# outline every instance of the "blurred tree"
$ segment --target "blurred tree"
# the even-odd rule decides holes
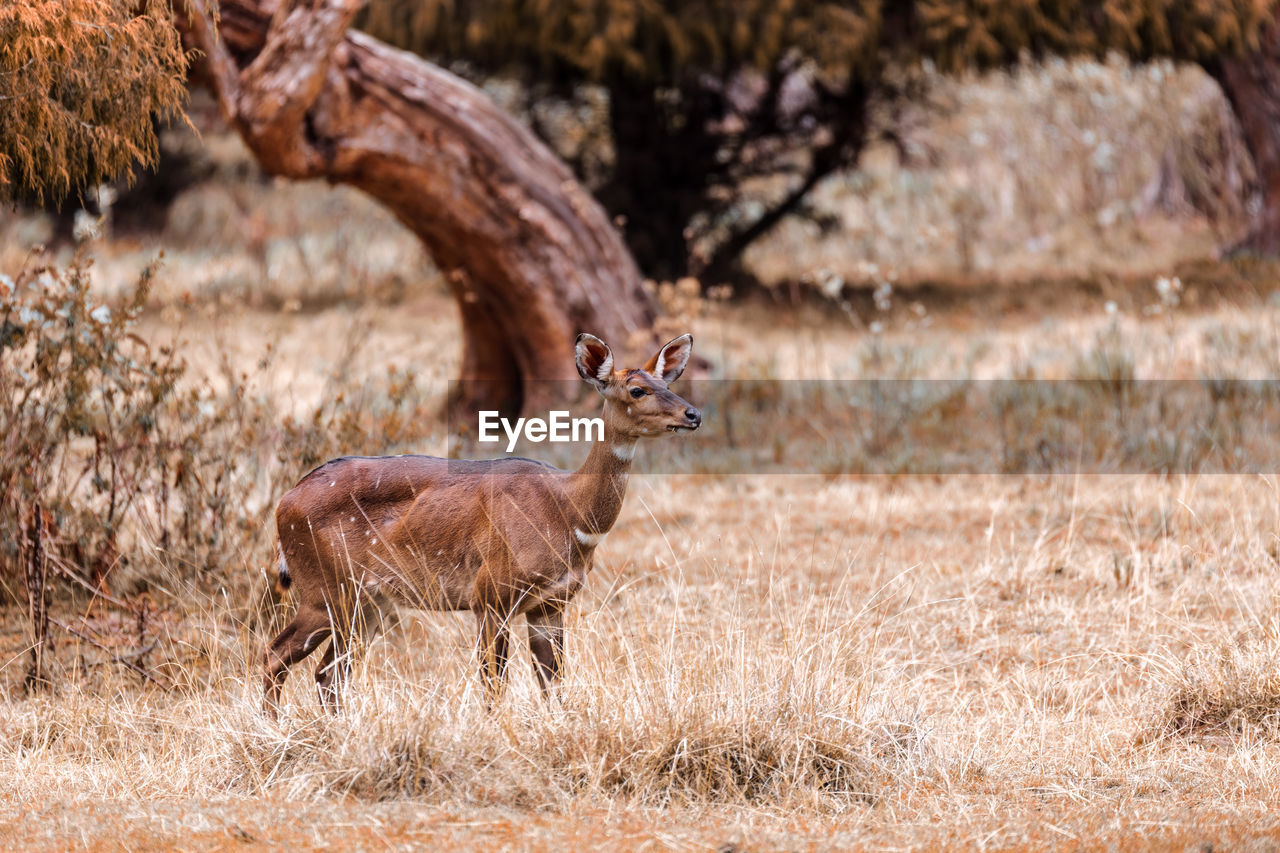
[[[0,199],[57,200],[123,174],[131,175],[134,165],[154,166],[160,152],[153,119],[181,117],[185,94],[186,54],[170,20],[167,3],[152,0],[125,4],[108,0],[30,0],[0,5]]]
[[[558,3],[523,0],[374,0],[358,21],[366,30],[401,47],[445,60],[460,60],[482,73],[510,73],[536,87],[566,96],[582,83],[598,83],[608,91],[608,123],[614,162],[595,194],[623,227],[629,246],[647,275],[666,280],[692,273],[711,281],[732,277],[743,249],[789,213],[797,211],[816,182],[855,159],[865,138],[870,99],[908,81],[885,75],[884,45],[907,39],[911,5],[870,2],[825,3],[808,0],[574,0]],[[784,176],[765,190],[772,203],[756,216],[741,217],[742,190],[754,180]]]
[[[1245,142],[1253,158],[1262,191],[1262,206],[1248,233],[1235,248],[1280,257],[1280,18],[1273,17],[1264,30],[1259,46],[1245,55],[1214,57],[1205,62],[1206,70],[1217,79],[1239,120]]]
[[[590,329],[623,349],[651,343],[655,310],[635,264],[604,210],[575,180],[570,170],[529,131],[464,80],[347,27],[363,0],[221,0],[217,30],[200,0],[191,0],[191,12],[179,21],[207,57],[207,73],[226,115],[268,173],[296,178],[321,178],[358,187],[381,202],[418,235],[448,279],[460,309],[463,335],[461,378],[453,396],[454,410],[495,409],[508,413],[545,407],[556,388],[536,380],[578,380],[571,349],[577,333]]]
[[[1205,63],[1252,49],[1275,0],[913,0],[908,2],[777,0],[373,0],[358,23],[379,38],[442,61],[461,61],[484,73],[504,73],[565,93],[583,83],[598,83],[610,93],[608,118],[615,151],[613,169],[596,194],[624,225],[629,245],[647,274],[667,279],[691,272],[711,283],[736,276],[741,251],[788,214],[804,212],[807,194],[824,176],[854,163],[874,123],[892,136],[892,122],[871,122],[876,105],[891,106],[919,83],[910,70],[926,60],[945,72],[1008,65],[1024,56],[1125,54],[1137,60],[1165,57]],[[756,204],[743,204],[748,187]]]

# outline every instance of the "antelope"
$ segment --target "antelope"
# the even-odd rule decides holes
[[[356,614],[364,602],[399,598],[432,610],[471,610],[477,619],[480,674],[490,706],[501,693],[508,656],[509,627],[515,616],[524,615],[535,673],[543,695],[551,699],[562,676],[565,608],[587,579],[598,546],[620,513],[637,440],[672,432],[697,430],[702,414],[667,387],[683,373],[693,346],[688,333],[667,343],[640,369],[617,369],[609,345],[593,335],[580,334],[574,348],[579,376],[603,396],[604,433],[579,469],[568,472],[534,460],[512,457],[475,462],[423,456],[345,457],[329,461],[306,475],[279,503],[276,511],[279,587],[295,591],[297,614],[264,652],[264,710],[274,717],[288,670],[331,639],[314,676],[323,706],[336,711],[341,687],[349,672]]]

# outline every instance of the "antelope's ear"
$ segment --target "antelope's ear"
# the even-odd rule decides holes
[[[665,383],[670,384],[680,377],[684,370],[691,355],[693,340],[691,334],[685,334],[672,340],[663,346],[647,363],[644,370],[652,376],[660,379]]]
[[[575,360],[577,369],[581,377],[597,390],[603,392],[613,371],[614,365],[613,353],[605,342],[591,334],[583,333],[578,336],[575,346]]]

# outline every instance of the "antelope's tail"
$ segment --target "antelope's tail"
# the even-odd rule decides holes
[[[277,566],[278,570],[276,584],[276,590],[280,595],[284,595],[291,586],[292,581],[288,565],[278,540],[276,544]]]

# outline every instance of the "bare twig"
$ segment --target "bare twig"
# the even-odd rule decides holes
[[[91,636],[51,616],[49,620],[53,625],[86,642],[109,655],[112,662],[116,663],[136,673],[165,691],[174,689],[172,683],[157,676],[131,659],[133,657],[139,657],[152,649],[155,644],[145,649],[124,654],[118,654],[108,647]]]
[[[113,596],[91,584],[78,574],[71,565],[57,556],[52,554],[47,557],[60,575],[83,588],[94,596],[131,612],[135,612],[139,608],[134,604]]]
[[[48,565],[43,545],[44,533],[44,512],[38,501],[29,506],[29,520],[27,528],[26,557],[26,568],[29,611],[33,635],[31,649],[31,664],[26,677],[26,685],[30,689],[47,683],[44,671],[44,654],[50,620],[48,611],[47,576]]]

